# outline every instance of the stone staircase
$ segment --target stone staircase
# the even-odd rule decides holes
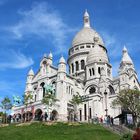
[[[132,133],[132,134],[135,132],[130,129],[122,125],[105,125],[104,123],[103,127],[107,128],[107,129],[112,131],[113,132],[118,134],[121,135],[128,133]]]

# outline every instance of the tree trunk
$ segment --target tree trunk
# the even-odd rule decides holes
[[[74,121],[77,121],[78,116],[77,115],[77,105],[74,105]]]
[[[137,127],[137,116],[135,115],[133,115],[133,119],[135,127]]]
[[[5,110],[5,125],[7,123],[7,119],[6,112]]]

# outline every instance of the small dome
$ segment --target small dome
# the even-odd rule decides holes
[[[105,49],[104,48],[99,46],[100,45],[95,45],[94,48],[91,49],[87,57],[87,64],[90,64],[94,62],[108,62],[108,57]]]
[[[89,43],[94,43],[94,38],[97,37],[99,38],[98,44],[104,46],[103,40],[102,39],[96,31],[91,28],[87,28],[85,27],[79,31],[74,38],[72,42],[72,47],[73,47],[80,44]]]
[[[66,62],[63,56],[62,56],[59,61],[59,63],[66,63]]]
[[[34,76],[34,73],[32,69],[30,69],[30,72],[29,70],[28,75],[33,76]]]
[[[133,62],[129,55],[127,50],[125,46],[124,45],[123,52],[123,56],[121,62],[123,63],[132,64],[133,66]]]

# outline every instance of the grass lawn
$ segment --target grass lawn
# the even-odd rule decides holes
[[[36,123],[26,126],[17,126],[13,125],[1,128],[0,129],[0,140],[119,140],[120,137],[117,135],[103,128],[102,126],[90,124],[72,125],[65,124],[59,123],[58,124],[49,126],[41,123]]]

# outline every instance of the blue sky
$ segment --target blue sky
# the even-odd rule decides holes
[[[6,96],[12,97],[12,95],[23,95],[25,87],[26,76],[31,66],[35,72],[38,70],[40,61],[45,53],[49,54],[50,50],[53,53],[54,65],[57,65],[60,57],[62,54],[67,60],[67,55],[68,49],[71,45],[72,40],[76,32],[82,28],[83,24],[83,20],[82,20],[85,9],[87,9],[90,15],[91,24],[94,29],[101,35],[104,40],[113,69],[113,75],[116,76],[121,58],[123,45],[124,46],[125,44],[134,63],[140,79],[140,62],[139,64],[140,56],[140,7],[139,9],[140,1],[138,0],[71,0],[4,0],[0,0],[0,100]]]

